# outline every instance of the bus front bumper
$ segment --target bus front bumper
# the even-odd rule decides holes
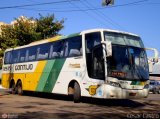
[[[149,89],[123,89],[119,87],[116,87],[108,85],[105,85],[107,84],[101,86],[97,89],[96,93],[97,94],[93,96],[97,98],[112,99],[132,99],[143,98],[147,98],[149,93]]]

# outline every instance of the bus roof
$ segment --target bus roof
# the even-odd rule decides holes
[[[123,34],[130,35],[134,36],[139,37],[138,35],[132,33],[121,31],[116,30],[106,29],[99,28],[97,29],[92,29],[81,31],[82,32],[72,34],[65,36],[60,35],[50,38],[37,41],[31,43],[26,45],[13,48],[10,48],[5,51],[9,51],[14,49],[18,49],[25,48],[31,46],[37,45],[50,42],[54,41],[63,40],[63,39],[72,37],[88,33],[96,32],[100,31],[104,32],[102,31],[111,32],[119,33]]]
[[[99,29],[94,29],[86,30],[82,31],[81,34],[88,33],[101,31],[112,32],[119,33],[123,34],[130,35],[138,37],[140,37],[136,34],[135,34],[127,32],[116,30],[109,29],[97,28]]]

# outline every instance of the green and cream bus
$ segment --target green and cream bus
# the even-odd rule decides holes
[[[122,99],[143,98],[148,96],[149,80],[149,71],[146,53],[143,43],[140,37],[134,34],[120,31],[105,29],[93,29],[87,30],[74,34],[64,37],[65,36],[58,36],[48,39],[32,43],[27,45],[9,49],[6,50],[4,56],[2,72],[2,85],[3,87],[12,89],[12,92],[15,93],[21,94],[25,91],[33,91],[69,95],[73,95],[74,102],[79,102],[82,97],[87,97],[109,99]]]

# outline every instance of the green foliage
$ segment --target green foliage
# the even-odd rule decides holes
[[[0,34],[0,58],[4,56],[3,55],[4,51],[8,48],[13,48],[13,47],[25,45],[35,41],[44,39],[52,37],[58,34],[58,33],[64,26],[63,27],[64,20],[61,20],[59,21],[55,19],[54,15],[51,15],[43,16],[40,14],[39,13],[40,17],[38,18],[30,18],[22,17],[15,19],[15,21],[14,23],[9,25],[5,25],[1,26],[1,30],[2,30]]]
[[[37,23],[37,32],[40,32],[41,34],[41,39],[43,39],[47,38],[52,37],[58,34],[58,33],[64,26],[63,27],[64,20],[58,21],[57,19],[56,21],[54,15],[49,15],[45,17],[40,14],[39,13],[40,17],[39,19],[36,19]]]
[[[2,32],[0,36],[0,40],[1,42],[0,47],[2,50],[2,51],[9,47],[13,47],[17,46],[17,40],[15,36],[15,32],[13,27],[10,25],[3,25],[2,27],[1,25]]]
[[[18,39],[17,42],[18,40],[17,45],[19,46],[28,44],[34,41],[39,40],[40,35],[41,34],[36,32],[37,25],[35,21],[34,23],[34,20],[30,18],[31,19],[27,19],[19,18],[21,19],[16,19],[17,23],[14,24],[14,30],[16,39]]]

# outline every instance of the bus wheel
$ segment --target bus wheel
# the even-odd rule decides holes
[[[160,88],[158,91],[158,94],[160,94]]]
[[[81,92],[79,84],[76,82],[74,84],[74,92],[73,97],[74,103],[79,103],[80,101],[81,96]]]
[[[21,95],[23,94],[22,85],[21,81],[18,81],[17,88],[17,92],[20,96]]]
[[[153,91],[153,94],[156,94],[157,93],[155,88]]]
[[[10,88],[11,92],[10,90],[11,94],[16,94],[16,87],[14,82],[12,82]]]

